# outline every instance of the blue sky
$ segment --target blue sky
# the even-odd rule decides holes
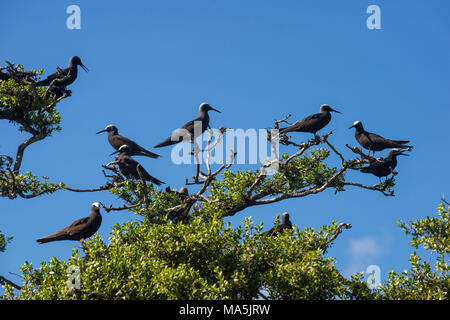
[[[295,121],[318,111],[320,105],[326,102],[343,113],[334,115],[328,129],[337,128],[330,141],[348,158],[353,157],[344,144],[356,145],[353,131],[347,128],[357,120],[362,121],[367,130],[395,139],[409,139],[414,146],[411,156],[399,158],[396,197],[385,197],[378,193],[349,187],[346,192],[335,195],[332,190],[308,197],[245,210],[229,220],[236,226],[248,215],[269,229],[276,215],[288,210],[296,226],[317,228],[334,220],[353,224],[353,228],[342,233],[328,253],[337,258],[337,266],[345,275],[364,270],[371,264],[380,265],[383,280],[391,268],[401,271],[409,266],[409,240],[395,223],[434,215],[442,193],[449,194],[448,145],[450,49],[449,1],[197,1],[146,1],[130,5],[122,1],[54,1],[0,1],[1,66],[7,60],[23,64],[26,69],[45,68],[45,75],[54,71],[56,66],[65,67],[70,56],[79,55],[91,72],[80,71],[78,80],[70,88],[74,95],[57,105],[62,117],[62,131],[26,149],[22,169],[77,188],[92,188],[105,183],[100,167],[113,159],[106,135],[94,135],[108,124],[115,124],[121,133],[164,157],[157,160],[137,158],[150,173],[174,188],[180,188],[194,173],[194,167],[170,163],[170,148],[152,150],[153,146],[167,137],[173,129],[196,117],[199,104],[205,101],[221,110],[222,114],[212,113],[211,127],[266,128],[289,113]],[[77,243],[68,241],[38,245],[35,239],[51,233],[88,214],[91,202],[120,203],[107,192],[82,194],[60,191],[53,195],[27,200],[0,199],[0,230],[15,237],[6,252],[0,255],[0,274],[20,284],[20,279],[9,273],[18,273],[26,259],[35,265],[54,256],[66,260]],[[0,123],[0,153],[15,155],[18,144],[28,137],[3,119]],[[106,241],[114,224],[140,218],[132,214],[122,211],[103,214],[104,219],[99,233]],[[81,7],[81,30],[68,30],[66,8],[73,3]],[[366,8],[373,3],[381,8],[381,30],[368,30]],[[346,176],[350,180],[372,185],[379,180],[374,176],[351,172]],[[310,134],[293,134],[297,142],[309,138]],[[338,159],[331,157],[328,164],[338,166]],[[282,147],[281,152],[295,152],[295,148]],[[253,166],[234,166],[235,169],[257,168]]]

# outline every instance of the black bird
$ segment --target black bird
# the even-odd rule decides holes
[[[402,152],[405,150],[397,149],[393,149],[389,151],[389,152],[386,158],[376,161],[372,163],[368,166],[361,168],[360,171],[364,173],[370,173],[380,178],[381,182],[381,177],[385,177],[394,172],[394,170],[397,164],[397,156],[400,155],[410,156]]]
[[[411,142],[408,140],[392,140],[384,138],[377,134],[365,131],[361,122],[357,121],[349,128],[355,128],[355,137],[359,144],[364,148],[368,150],[373,152],[373,155],[377,151],[381,151],[388,148],[398,148],[403,149],[407,148],[411,148],[413,147],[405,144]]]
[[[320,108],[320,112],[309,116],[302,120],[297,122],[290,126],[280,129],[279,132],[285,134],[289,132],[309,132],[314,134],[318,131],[324,127],[330,122],[331,118],[331,112],[341,113],[339,111],[332,109],[328,104],[323,104]]]
[[[171,192],[178,194],[182,200],[186,199],[189,195],[188,189],[185,187],[180,188],[178,191],[174,190],[171,189],[169,185],[165,190],[167,194],[168,193],[173,193]]]
[[[53,241],[70,240],[74,240],[84,242],[84,240],[90,237],[101,227],[102,217],[100,213],[100,204],[96,202],[91,205],[91,212],[90,216],[77,220],[65,228],[57,232],[37,240],[36,241],[41,244]]]
[[[267,231],[264,233],[270,236],[274,236],[278,234],[283,232],[286,229],[292,229],[292,224],[289,218],[289,213],[286,212],[282,214],[282,220],[280,225],[275,226],[268,231]]]
[[[160,185],[164,183],[150,175],[139,163],[130,156],[130,148],[126,145],[122,145],[118,150],[112,154],[119,153],[117,157],[114,162],[118,164],[121,172],[126,178],[133,179],[141,179],[137,169],[138,165],[143,178],[147,181],[149,181],[157,185]]]
[[[58,68],[58,71],[48,76],[47,78],[36,83],[37,86],[50,86],[51,82],[55,80],[54,84],[56,87],[63,88],[71,84],[76,80],[78,71],[78,66],[81,66],[86,72],[89,71],[84,65],[81,60],[78,56],[72,56],[69,61],[69,64],[67,68],[63,69]]]
[[[212,110],[221,113],[220,111],[212,107],[207,103],[202,103],[199,108],[199,116],[195,119],[187,123],[180,128],[175,130],[170,137],[155,146],[155,148],[158,148],[171,145],[176,144],[183,141],[188,141],[188,140],[192,142],[208,128],[209,128],[209,119],[208,111]]]
[[[160,157],[159,155],[149,151],[145,149],[133,141],[125,137],[118,134],[118,130],[115,126],[110,124],[103,130],[96,133],[98,134],[104,132],[108,132],[108,140],[111,145],[115,150],[119,150],[122,145],[127,145],[129,149],[129,156],[146,156],[152,158],[156,158]]]
[[[182,189],[181,187],[179,191],[178,189],[178,193],[182,200],[183,200],[190,195],[189,194],[187,187],[186,189],[186,187],[182,187]]]

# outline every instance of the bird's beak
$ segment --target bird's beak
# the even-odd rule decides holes
[[[99,133],[105,132],[108,130],[104,129],[100,131],[95,134],[101,134]]]
[[[119,153],[118,149],[117,151],[114,152],[109,155],[111,156],[115,154]]]
[[[355,125],[354,125],[353,125],[348,128],[350,129],[355,127]]]
[[[88,72],[89,70],[84,64],[80,63],[80,65],[84,70],[84,71]]]
[[[338,113],[342,113],[338,111],[337,110],[333,109],[332,109],[330,106],[330,111]]]
[[[216,109],[211,107],[211,109],[209,110],[215,111],[219,113],[222,113],[220,111]]]
[[[410,155],[402,152],[399,152],[398,155],[401,155],[408,156]]]

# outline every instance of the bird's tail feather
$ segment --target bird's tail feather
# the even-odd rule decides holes
[[[408,140],[391,140],[395,143],[398,144],[402,144],[402,145],[411,142]]]
[[[167,146],[175,144],[179,142],[175,140],[175,141],[170,138],[172,137],[170,137],[168,138],[162,142],[158,144],[155,146],[154,147],[154,148],[158,148]]]
[[[157,185],[165,184],[165,183],[157,179],[150,175],[148,176],[148,180]]]
[[[37,240],[36,241],[41,244],[49,242],[63,240],[67,240],[67,234],[64,232],[57,232],[55,233]]]
[[[140,155],[145,156],[152,158],[154,158],[155,159],[160,157],[161,156],[157,154],[149,151],[147,150],[142,150],[140,153]]]

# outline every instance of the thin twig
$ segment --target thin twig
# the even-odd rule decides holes
[[[333,241],[338,237],[341,232],[342,234],[342,228],[349,229],[353,226],[350,224],[344,223],[340,223],[337,228],[336,232],[325,242],[325,245],[327,245],[331,243]]]
[[[14,288],[21,291],[22,287],[16,284],[2,276],[0,276],[0,284],[5,285],[10,285]]]
[[[381,192],[384,196],[394,196],[394,190],[388,191],[390,192],[385,192],[384,189],[377,187],[378,185],[371,186],[367,186],[359,183],[351,182],[344,182],[344,185],[346,185],[358,187],[365,189],[377,191]]]

